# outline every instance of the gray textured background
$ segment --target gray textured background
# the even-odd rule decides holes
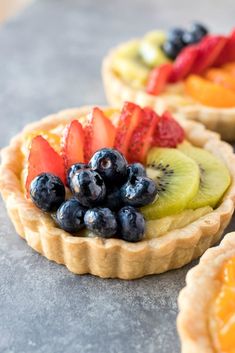
[[[160,353],[181,352],[175,326],[178,292],[184,285],[185,275],[190,266],[158,276],[153,276],[134,281],[104,280],[91,276],[76,276],[70,273],[63,267],[50,262],[33,251],[16,234],[7,216],[2,201],[0,201],[0,353],[130,353]],[[219,1],[189,1],[151,0],[147,1],[133,0],[83,0],[42,0],[37,1],[22,14],[0,28],[0,147],[4,146],[12,136],[22,128],[26,123],[63,108],[88,104],[101,104],[105,103],[100,74],[101,59],[109,48],[121,41],[155,28],[167,28],[176,24],[188,24],[191,20],[199,19],[209,24],[211,29],[221,31],[229,31],[234,24],[235,0]]]

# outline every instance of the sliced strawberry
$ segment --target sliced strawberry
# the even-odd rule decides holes
[[[171,75],[172,69],[172,64],[168,63],[167,63],[153,69],[150,73],[147,84],[146,92],[153,95],[157,95],[161,93],[164,89],[168,81],[169,76]]]
[[[84,134],[85,138],[84,147],[84,160],[87,164],[92,156],[92,145],[93,129],[91,125],[89,124],[84,127]]]
[[[168,81],[173,83],[181,80],[185,78],[190,72],[198,55],[198,49],[196,45],[191,45],[184,48],[177,57],[173,65],[172,71],[170,76]]]
[[[217,36],[207,35],[202,40],[197,46],[198,48],[198,55],[195,61],[191,70],[190,69],[190,73],[193,73],[200,74],[208,68],[214,65],[218,56],[219,56],[222,50],[226,43],[226,37],[221,36]]]
[[[92,111],[90,123],[88,125],[85,129],[85,160],[87,163],[94,153],[101,148],[108,147],[112,148],[114,146],[114,142],[116,133],[116,129],[109,118],[104,115],[103,111],[96,107]],[[89,144],[91,146],[86,146]]]
[[[222,50],[216,60],[215,63],[216,66],[220,66],[226,63],[230,62],[235,61],[235,28],[229,36],[228,36],[225,44]]]
[[[119,120],[115,139],[114,146],[117,149],[125,155],[123,156],[127,156],[127,153],[129,146],[130,141],[133,131],[142,119],[144,114],[142,109],[137,105],[133,103],[129,102],[126,102],[123,107]]]
[[[129,162],[140,162],[145,164],[148,151],[152,144],[153,133],[155,130],[160,118],[151,108],[147,107],[143,109],[144,113],[142,120],[134,130],[131,137],[128,151],[127,158]]]
[[[79,162],[83,163],[84,161],[84,133],[82,125],[76,120],[74,120],[65,128],[64,133],[62,140],[62,156],[64,159],[66,169],[70,168],[70,166],[74,164]]]
[[[27,193],[27,197],[29,197],[29,193],[31,181],[38,175],[45,172],[51,173],[57,176],[61,179],[64,184],[65,182],[65,171],[63,158],[51,147],[47,140],[45,140],[42,136],[38,135],[32,139],[32,141],[28,161],[28,173],[26,181],[26,185],[25,185]]]
[[[153,135],[152,146],[167,147],[175,147],[184,140],[185,134],[183,129],[180,125],[172,116],[169,112],[165,112],[162,116],[160,120],[157,125]]]

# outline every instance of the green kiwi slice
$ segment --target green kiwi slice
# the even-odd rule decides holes
[[[146,219],[156,219],[179,213],[186,208],[189,202],[198,193],[200,178],[200,171],[196,162],[177,149],[169,148],[152,148],[148,154],[147,159],[147,175],[156,182],[158,190],[158,198],[153,203],[146,206],[141,209]]]
[[[200,171],[200,183],[198,192],[193,199],[188,202],[187,208],[191,208],[194,209],[206,206],[216,207],[231,183],[231,179],[230,174],[227,168],[223,163],[223,162],[209,152],[203,149],[187,144],[183,144],[178,147],[184,154],[194,160],[198,164]]]

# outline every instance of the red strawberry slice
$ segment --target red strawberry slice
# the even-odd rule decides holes
[[[57,153],[43,137],[39,135],[32,139],[31,147],[28,160],[28,173],[26,181],[26,185],[25,185],[27,193],[27,197],[29,197],[29,193],[31,181],[37,176],[42,173],[46,172],[51,173],[59,177],[65,185],[65,171],[63,158]]]
[[[226,43],[226,38],[222,36],[214,36],[206,35],[202,40],[197,46],[198,48],[198,55],[196,59],[190,72],[191,73],[200,74],[208,68],[212,66],[215,62],[217,58],[220,54],[222,50]]]
[[[139,106],[135,104],[130,102],[126,102],[123,107],[119,120],[115,139],[114,146],[117,149],[125,155],[123,156],[127,156],[127,152],[130,144],[130,141],[133,131],[142,119],[144,115],[143,111]]]
[[[167,63],[169,64],[164,64],[160,66],[153,69],[150,73],[147,84],[146,92],[153,95],[157,95],[161,93],[164,89],[168,81],[168,79],[172,71],[172,64]]]
[[[216,60],[215,63],[216,66],[220,66],[226,63],[230,62],[235,61],[235,28],[230,35],[231,36],[228,36],[225,44],[222,50]]]
[[[96,151],[104,147],[111,148],[114,146],[114,142],[116,133],[116,129],[112,123],[109,118],[104,115],[103,111],[96,107],[92,111],[90,123],[88,125],[85,129],[85,148],[84,146],[85,161],[88,162],[89,160]]]
[[[197,59],[198,53],[198,49],[196,45],[190,45],[183,49],[177,57],[173,65],[172,71],[170,76],[169,78],[169,82],[173,82],[171,83],[177,82],[183,79],[190,73],[196,59]]]
[[[183,129],[180,125],[172,116],[169,112],[165,112],[162,116],[160,120],[157,125],[153,135],[152,146],[166,147],[170,147],[174,148],[175,147],[184,140],[185,134]]]
[[[79,162],[83,163],[84,161],[84,133],[82,125],[76,120],[74,120],[65,128],[64,133],[62,140],[62,156],[64,159],[66,169],[70,168],[71,166],[72,165]]]
[[[150,108],[147,107],[143,109],[144,113],[142,120],[134,130],[131,137],[128,152],[127,158],[129,162],[139,162],[145,164],[148,151],[152,144],[152,140],[153,134],[158,123],[161,118]]]

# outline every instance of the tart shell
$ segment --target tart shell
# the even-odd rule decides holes
[[[183,266],[199,256],[209,247],[220,239],[233,214],[235,199],[235,157],[231,146],[221,141],[218,135],[207,130],[200,124],[180,118],[180,122],[185,130],[187,138],[195,145],[203,147],[224,161],[230,171],[232,182],[221,203],[217,209],[185,227],[181,229],[171,231],[158,238],[131,243],[118,239],[106,239],[95,237],[76,237],[56,227],[50,216],[37,209],[30,200],[25,198],[21,183],[21,173],[23,166],[23,156],[21,149],[25,133],[36,130],[49,130],[75,119],[85,122],[85,117],[92,107],[85,107],[77,109],[69,109],[47,117],[37,122],[27,125],[21,133],[12,139],[9,146],[1,151],[2,161],[0,167],[0,190],[8,212],[18,234],[26,240],[29,246],[49,259],[66,266],[72,272],[79,274],[90,273],[102,277],[107,277],[127,279],[134,279],[147,275],[160,273]]]
[[[208,322],[208,318],[210,314],[210,306],[222,284],[218,278],[219,272],[224,263],[230,258],[235,256],[235,232],[227,234],[219,246],[208,250],[202,257],[199,264],[188,272],[186,279],[186,286],[180,293],[178,301],[180,310],[177,321],[177,326],[182,345],[182,353],[215,353],[215,348],[213,345]]]
[[[207,128],[220,134],[223,140],[228,141],[235,141],[235,108],[215,108],[206,106],[198,103],[189,97],[185,97],[170,90],[166,93],[161,94],[157,96],[151,95],[146,92],[142,89],[138,89],[131,86],[124,82],[112,69],[113,57],[118,49],[118,47],[113,50],[104,58],[102,68],[102,73],[104,88],[106,94],[107,100],[110,105],[119,107],[124,101],[131,101],[143,106],[148,106],[152,107],[160,114],[167,109],[173,113],[181,113],[187,118],[200,122],[206,126]]]

